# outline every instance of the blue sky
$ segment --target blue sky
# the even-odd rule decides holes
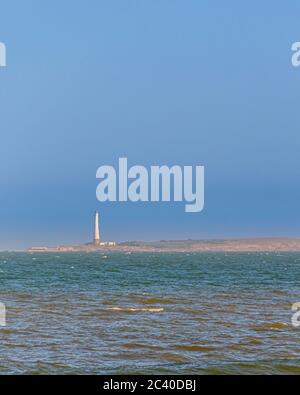
[[[85,242],[92,238],[92,215],[96,206],[100,210],[103,239],[140,240],[260,236],[300,236],[300,155],[300,132],[298,118],[300,95],[300,70],[291,66],[291,44],[300,40],[300,4],[297,0],[265,2],[150,0],[32,1],[1,0],[0,40],[6,44],[8,68],[0,70],[0,128],[1,144],[0,167],[1,194],[0,217],[0,248],[21,248],[32,245]],[[108,164],[116,165],[120,156],[127,156],[130,165],[204,165],[206,169],[206,197],[205,210],[198,214],[185,214],[183,204],[97,203],[95,193],[97,182],[95,175],[98,166]]]

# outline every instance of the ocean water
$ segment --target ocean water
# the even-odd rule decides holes
[[[300,374],[300,328],[294,328],[291,323],[292,304],[300,301],[300,253],[140,253],[54,254],[0,253],[0,302],[5,303],[7,311],[7,326],[0,328],[0,374],[215,374]]]

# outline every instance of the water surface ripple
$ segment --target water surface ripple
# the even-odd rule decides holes
[[[147,253],[123,254],[117,253],[79,254],[48,254],[0,253],[0,300],[7,307],[7,326],[0,329],[0,374],[133,374],[137,373],[220,374],[241,373],[270,374],[275,373],[300,374],[300,330],[291,325],[291,304],[300,301],[300,253]]]

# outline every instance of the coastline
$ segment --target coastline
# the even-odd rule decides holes
[[[51,252],[60,253],[67,253],[84,252],[88,253],[97,252],[118,252],[122,253],[157,252],[242,252],[300,252],[300,239],[296,238],[246,238],[244,239],[223,239],[201,240],[162,241],[154,242],[140,242],[136,241],[130,242],[117,243],[113,246],[99,246],[87,244],[88,245],[77,245],[46,247],[33,247],[25,251],[32,253],[47,253]]]

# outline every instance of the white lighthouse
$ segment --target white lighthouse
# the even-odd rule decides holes
[[[99,221],[99,215],[98,208],[95,213],[95,217],[94,238],[94,245],[99,245],[100,243],[100,238]]]

